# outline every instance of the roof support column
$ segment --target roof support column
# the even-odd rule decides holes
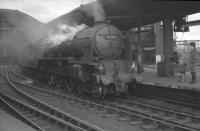
[[[161,23],[162,22],[158,22],[154,24],[154,32],[156,35],[155,39],[156,53],[156,64],[158,64],[160,62],[164,61],[163,58],[164,60],[163,55],[163,29]]]
[[[141,38],[141,28],[139,25],[138,29],[138,33],[137,38],[138,39],[136,43],[136,48],[137,56],[136,54],[137,57],[136,59],[137,63],[136,61],[137,65],[137,73],[142,74],[140,73],[144,72],[142,58],[143,54],[143,50]]]
[[[172,56],[174,48],[173,50],[173,28],[172,24],[173,20],[169,19],[165,19],[164,21],[163,19],[163,41],[164,39],[163,44],[163,48],[164,58],[164,62],[165,66],[163,67],[166,68],[162,70],[164,70],[164,74],[165,76],[169,76],[170,74],[170,64],[171,62],[170,57]]]

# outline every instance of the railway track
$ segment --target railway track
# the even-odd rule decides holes
[[[158,99],[172,103],[177,104],[188,106],[196,108],[200,108],[200,100],[199,93],[197,92],[191,91],[187,91],[175,89],[171,89],[171,88],[168,89],[164,87],[163,88],[149,87],[143,87],[141,86],[146,86],[148,85],[138,84],[138,89],[135,90],[135,96],[144,97],[152,99]]]
[[[137,94],[136,96],[140,97],[144,97],[148,99],[148,98],[151,99],[156,99],[165,101],[171,103],[182,105],[195,108],[200,108],[200,107],[199,103],[195,102],[191,102],[190,104],[190,102],[186,102],[174,99],[170,98],[168,98],[160,96],[156,96],[152,94],[146,93],[144,94]],[[185,98],[188,99],[190,98]]]
[[[164,108],[158,107],[153,106],[142,103],[137,103],[129,101],[122,100],[110,101],[104,101],[96,102],[91,100],[79,98],[72,96],[68,96],[43,89],[38,88],[28,85],[30,86],[17,82],[14,83],[20,85],[24,88],[22,89],[26,91],[27,87],[32,90],[30,91],[29,89],[29,93],[33,93],[41,95],[42,94],[46,94],[47,96],[52,97],[52,96],[56,99],[60,100],[64,99],[69,101],[69,102],[73,104],[76,103],[79,105],[88,106],[94,110],[98,110],[106,116],[109,117],[114,117],[117,115],[116,114],[121,117],[117,120],[123,121],[126,121],[133,125],[141,125],[141,127],[145,129],[166,130],[176,130],[195,131],[199,131],[200,129],[200,117],[198,116],[180,112]],[[41,94],[38,93],[39,91]]]
[[[170,87],[170,89],[164,88],[163,87],[158,89],[154,87],[153,88],[149,87],[141,87],[143,86],[147,86],[149,85],[139,84],[139,83],[137,84],[138,88],[131,91],[131,92],[135,92],[132,95],[145,98],[150,99],[160,100],[175,104],[191,107],[198,108],[200,108],[200,100],[199,93],[193,93],[175,89],[173,91]],[[57,89],[58,88],[50,89],[53,90],[56,92],[58,92]],[[61,92],[66,92],[65,88],[64,90],[63,88]],[[25,78],[24,76],[18,75],[20,77]],[[45,87],[49,88],[48,86]],[[16,72],[15,75],[17,75]],[[44,84],[41,85],[44,86]],[[35,82],[37,82],[36,80]],[[39,84],[38,82],[37,84]]]
[[[195,95],[195,98],[191,98],[191,95],[189,94],[185,94],[177,92],[175,92],[175,94],[171,92],[167,92],[167,96],[170,96],[169,98],[161,96],[155,96],[151,94],[148,94],[148,92],[152,92],[152,91],[148,90],[147,92],[146,90],[147,94],[142,93],[142,92],[135,94],[135,96],[146,97],[147,99],[151,98],[150,99],[166,101],[167,102],[185,106],[189,107],[200,108],[200,102],[199,104],[200,99]],[[59,93],[67,93],[65,89],[59,89],[58,91],[58,88],[51,88],[51,90]],[[16,74],[18,73],[11,72],[16,76],[17,76],[26,80],[27,78],[24,76]],[[181,101],[182,98],[183,100],[183,98],[191,101],[187,102],[185,101]],[[34,81],[38,84],[36,84],[36,86],[41,85],[41,84],[42,83],[38,83],[36,82],[38,81]],[[129,96],[128,99],[129,99],[134,100],[135,100],[135,98],[133,99]],[[49,87],[45,85],[45,88],[48,89],[49,89]],[[157,92],[154,89],[153,92]],[[44,84],[42,84],[43,88],[44,86]],[[171,96],[176,97],[172,99],[173,98]],[[164,93],[166,93],[165,91]]]
[[[139,102],[135,102],[124,100],[119,99],[115,102],[112,102],[111,106],[115,107],[116,106],[117,106],[124,110],[127,110],[127,108],[129,109],[128,111],[132,112],[133,109],[139,112],[142,112],[146,114],[144,115],[151,116],[153,117],[151,118],[155,118],[159,117],[163,122],[163,119],[167,122],[173,123],[182,126],[184,123],[185,127],[193,127],[193,128],[198,130],[200,127],[200,116],[195,115],[182,112],[181,112],[174,110],[157,106],[144,103]]]
[[[44,131],[46,130],[53,131],[57,130],[82,131],[103,131],[103,129],[97,127],[79,119],[61,111],[31,96],[25,92],[20,89],[20,88],[13,84],[12,80],[10,80],[9,76],[9,72],[5,73],[7,74],[2,74],[7,80],[14,90],[11,91],[11,89],[7,88],[4,89],[5,91],[1,91],[0,95],[1,101],[5,105],[13,112],[19,117],[26,123],[38,130]],[[6,91],[7,89],[10,91]]]
[[[46,127],[40,128],[42,127],[40,126],[38,126],[38,125],[34,123],[35,122],[27,118],[28,117],[21,114],[23,113],[18,110],[20,108],[16,108],[11,105],[12,104],[7,101],[9,101],[9,98],[5,98],[7,97],[5,96],[1,93],[0,94],[0,101],[1,109],[2,109],[7,112],[13,116],[14,116],[22,121],[31,127],[39,131],[44,131],[44,129],[42,129]],[[18,105],[17,104],[17,102],[14,103],[15,100],[14,100],[10,99],[11,100],[12,100],[13,104],[15,104],[14,106]]]

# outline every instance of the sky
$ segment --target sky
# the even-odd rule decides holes
[[[32,16],[38,20],[45,23],[50,21],[68,12],[81,5],[81,4],[85,4],[91,1],[95,1],[93,0],[0,0],[0,8],[3,9],[12,9],[21,11],[27,14]]]
[[[50,21],[68,12],[81,5],[95,0],[0,0],[0,10],[1,8],[6,9],[12,9],[21,11],[27,14],[32,16],[38,20],[45,23]],[[177,33],[178,40],[200,40],[200,26],[192,26],[194,27],[190,27],[190,32],[184,33]],[[198,20],[200,20],[200,13],[197,14],[193,15],[192,15],[188,17],[189,21]]]

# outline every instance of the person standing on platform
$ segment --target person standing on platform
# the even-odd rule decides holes
[[[190,45],[191,47],[192,45],[192,49],[190,53],[189,60],[190,68],[192,79],[193,80],[189,83],[195,84],[193,83],[196,83],[196,60],[197,54],[195,42],[191,42]]]
[[[181,82],[185,82],[186,66],[188,65],[181,59],[180,60],[179,64],[180,62],[179,67],[180,78],[179,81]]]
[[[172,55],[171,60],[173,63],[174,64],[178,65],[179,63],[179,55],[177,51],[174,51],[173,53],[173,57]]]

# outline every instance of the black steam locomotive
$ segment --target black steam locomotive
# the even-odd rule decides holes
[[[23,69],[29,70],[29,74],[40,80],[48,82],[48,84],[55,87],[58,86],[67,87],[65,88],[71,91],[74,90],[80,93],[85,92],[89,93],[95,98],[103,98],[107,94],[113,94],[117,96],[125,95],[128,91],[128,87],[132,87],[135,81],[133,75],[130,71],[131,63],[131,45],[127,42],[125,42],[123,38],[120,30],[114,26],[103,22],[98,22],[93,27],[84,29],[78,32],[74,35],[72,40],[65,41],[58,45],[45,51],[44,57],[39,59],[36,68],[31,68],[27,66]]]

